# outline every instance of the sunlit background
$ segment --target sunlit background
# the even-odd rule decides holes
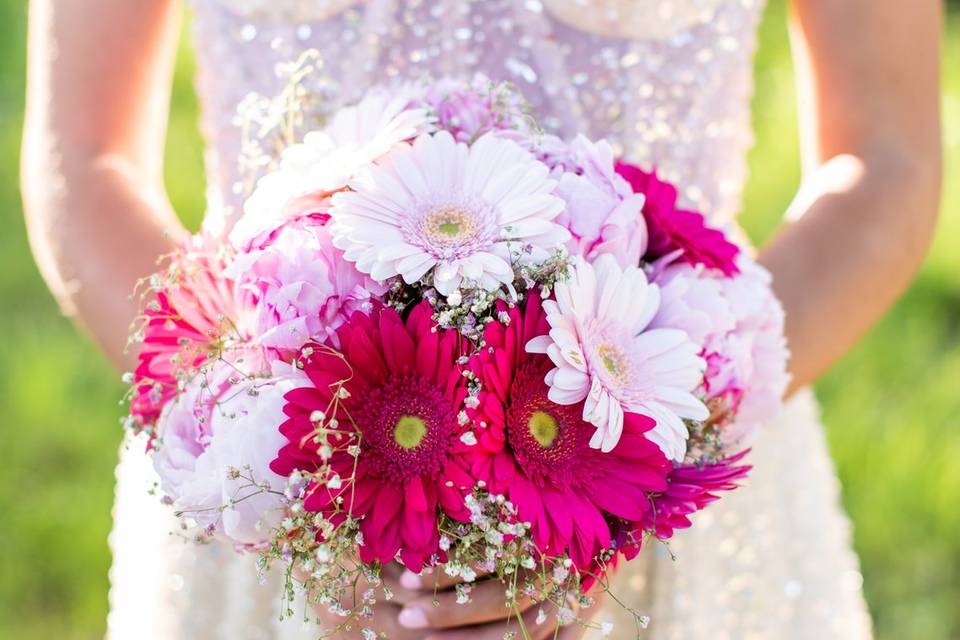
[[[26,240],[17,185],[18,153],[23,103],[26,0],[0,0],[0,295],[0,638],[101,638],[107,610],[108,533],[117,448],[121,438],[118,401],[123,391],[119,376],[57,310],[33,264]],[[855,523],[855,544],[862,560],[866,591],[879,639],[960,639],[960,283],[960,1],[953,4],[945,40],[944,103],[947,160],[943,215],[933,250],[918,280],[887,318],[817,385],[831,446],[843,484],[843,501]],[[751,155],[752,178],[748,186],[743,220],[754,242],[761,243],[775,229],[799,178],[792,72],[786,36],[784,0],[772,0],[761,33],[754,118],[758,142]],[[166,176],[172,201],[187,223],[195,228],[203,211],[202,165],[189,39],[186,35],[176,71]]]

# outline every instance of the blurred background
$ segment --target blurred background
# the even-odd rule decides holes
[[[23,97],[26,0],[0,0],[0,225],[0,348],[0,638],[100,638],[104,632],[107,607],[108,536],[116,454],[121,439],[119,399],[124,391],[118,375],[58,311],[33,265],[24,230],[17,176]],[[855,546],[861,557],[866,592],[879,638],[960,639],[960,180],[960,1],[950,1],[943,68],[946,159],[943,213],[934,247],[919,278],[894,310],[817,385],[832,450],[843,482],[843,501],[855,524]],[[757,143],[750,156],[754,175],[748,186],[743,220],[754,242],[761,243],[773,232],[799,180],[793,81],[786,33],[785,0],[771,0],[761,32],[754,114]],[[187,28],[176,70],[166,173],[171,200],[188,224],[195,229],[203,211],[202,161]]]

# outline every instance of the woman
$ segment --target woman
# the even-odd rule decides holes
[[[672,546],[678,560],[655,548],[621,571],[613,593],[652,618],[648,638],[868,638],[870,632],[848,534],[812,398],[804,389],[871,326],[907,285],[923,258],[935,223],[940,177],[938,65],[940,12],[938,0],[916,0],[906,13],[898,0],[792,0],[791,27],[798,73],[805,180],[778,236],[759,253],[786,308],[794,395],[782,417],[764,431],[754,449],[752,484],[721,501]],[[276,92],[275,65],[310,47],[320,50],[328,110],[355,99],[372,84],[391,77],[483,74],[517,83],[552,130],[611,138],[629,161],[656,166],[667,178],[686,186],[683,199],[721,224],[733,221],[745,176],[752,56],[761,0],[194,0],[210,186],[209,231],[227,231],[237,210],[235,161],[239,139],[231,118],[238,103],[249,91]],[[184,233],[164,195],[161,171],[165,121],[180,6],[176,0],[32,0],[30,20],[29,89],[22,176],[31,240],[40,267],[66,312],[83,324],[120,367],[131,368],[131,356],[123,351],[129,320],[137,309],[126,293]],[[120,465],[113,550],[110,633],[115,638],[270,638],[312,633],[294,624],[275,624],[276,589],[258,587],[250,561],[220,547],[189,547],[167,536],[170,516],[143,491],[150,478],[134,455]],[[443,606],[453,595],[442,591],[433,607],[433,579],[405,574],[400,604],[386,604],[377,619],[392,638],[500,638],[505,614],[494,584],[479,587],[470,606]],[[596,615],[616,618],[619,608],[612,605]],[[568,627],[560,637],[577,637],[583,630]],[[633,633],[621,625],[615,638]]]

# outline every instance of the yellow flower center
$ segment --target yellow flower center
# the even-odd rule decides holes
[[[420,445],[427,431],[426,425],[422,419],[414,416],[405,415],[400,417],[394,429],[394,441],[401,447],[408,450],[414,449]]]
[[[541,411],[536,411],[530,415],[528,422],[528,427],[531,434],[536,441],[544,448],[550,448],[558,434],[558,426],[556,421],[552,416],[545,412]]]

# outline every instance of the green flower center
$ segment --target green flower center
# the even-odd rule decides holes
[[[394,429],[394,439],[397,444],[404,449],[411,450],[418,447],[426,434],[427,430],[425,422],[420,418],[415,416],[403,415],[398,420]]]
[[[455,246],[474,237],[478,231],[478,225],[471,210],[463,206],[442,205],[429,211],[422,221],[422,228],[429,241],[438,245],[450,247]]]
[[[459,222],[454,222],[443,222],[438,225],[438,229],[440,233],[451,237],[455,237],[459,235],[461,226]]]
[[[552,416],[545,412],[541,411],[535,411],[530,416],[528,420],[528,427],[531,435],[541,447],[546,449],[551,447],[559,432],[557,422]]]
[[[620,381],[624,380],[628,377],[629,369],[629,365],[626,359],[619,349],[613,346],[604,344],[597,349],[597,353],[604,367],[611,376]]]

